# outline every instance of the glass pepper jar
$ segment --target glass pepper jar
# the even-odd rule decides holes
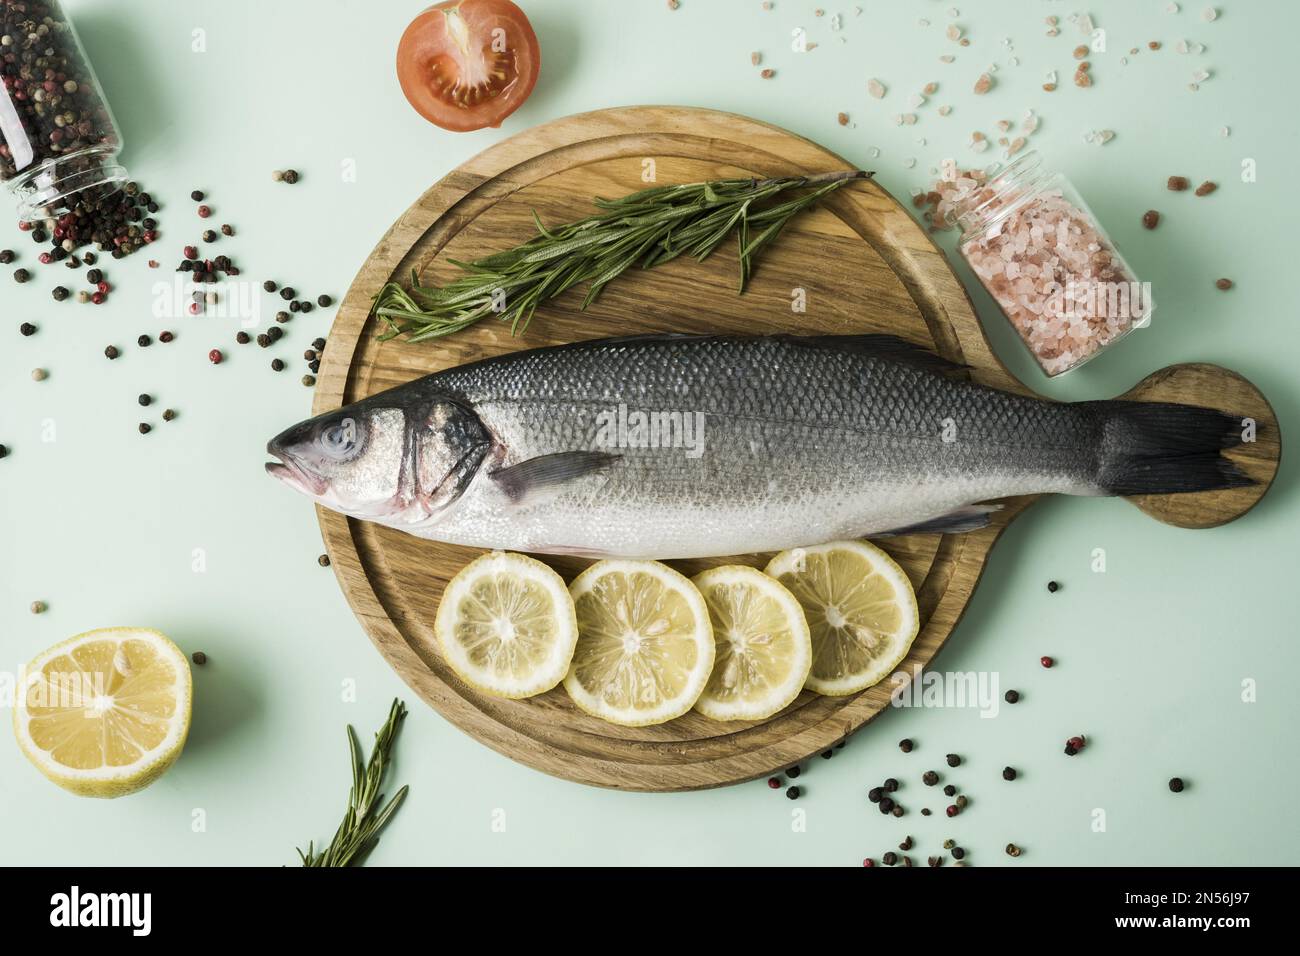
[[[988,173],[963,173],[948,203],[948,219],[960,228],[959,251],[1016,331],[1044,372],[1050,377],[1075,369],[1150,319],[1154,306],[1148,285],[1140,282],[1072,184],[1063,175],[1045,169],[1040,154],[1031,150],[999,170]]]
[[[103,197],[117,191],[129,176],[118,160],[123,140],[78,36],[57,0],[0,0],[0,178],[17,200],[20,221],[56,218],[71,211],[77,197]]]

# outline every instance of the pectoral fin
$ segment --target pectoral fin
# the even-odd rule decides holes
[[[575,451],[551,454],[537,457],[491,472],[490,476],[514,504],[533,499],[545,492],[558,490],[568,482],[605,470],[622,456],[603,452]]]
[[[944,515],[921,522],[869,535],[868,537],[889,537],[908,534],[936,533],[940,534],[959,533],[978,530],[988,526],[991,520],[991,515],[1002,508],[1001,504],[968,505]]]

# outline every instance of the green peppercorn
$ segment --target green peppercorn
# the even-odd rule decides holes
[[[25,283],[30,280],[30,273],[25,268],[20,268],[13,273],[14,280],[20,284]]]
[[[316,383],[316,378],[312,375],[303,375],[301,381],[301,383],[306,387],[313,387]]]
[[[201,651],[195,651],[192,655],[192,660],[195,665],[202,666],[207,663],[207,655]]]
[[[1008,843],[1005,850],[1006,854],[1012,857],[1019,857],[1023,851],[1014,843]]]
[[[173,409],[165,409],[162,415],[163,420],[169,422],[175,419],[177,414]]]

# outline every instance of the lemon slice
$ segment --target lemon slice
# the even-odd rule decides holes
[[[605,560],[591,566],[570,584],[578,619],[579,639],[564,685],[571,698],[581,710],[614,723],[631,727],[663,723],[688,712],[703,693],[714,663],[715,651],[712,629],[703,597],[687,578],[664,565],[651,561]]]
[[[919,617],[914,590],[905,573],[887,554],[867,542],[843,541],[783,552],[774,557],[765,570],[792,592],[804,610],[811,634],[813,661],[806,688],[831,697],[851,694],[872,686],[887,676],[906,655],[919,629]]]
[[[779,582],[754,568],[743,566],[723,566],[704,571],[692,579],[708,606],[715,642],[715,662],[707,687],[696,704],[696,710],[715,720],[762,720],[780,711],[798,696],[809,673],[812,657],[810,634],[804,613],[795,597]]]
[[[446,660],[461,679],[484,692],[512,699],[531,697],[551,689],[563,679],[572,657],[578,633],[572,600],[561,576],[544,563],[517,553],[491,552],[472,561],[448,583],[435,618],[435,633]]]
[[[180,754],[190,726],[192,689],[191,674],[185,655],[164,635],[152,629],[113,627],[86,632],[46,650],[28,665],[15,705],[14,724],[19,747],[46,777],[65,789],[82,796],[117,797],[143,789],[165,772]]]

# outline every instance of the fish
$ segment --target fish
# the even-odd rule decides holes
[[[777,551],[837,540],[914,533],[958,533],[986,527],[1005,497],[1043,493],[1101,496],[1189,493],[1253,483],[1220,452],[1240,442],[1243,420],[1212,408],[1119,400],[1062,403],[1003,391],[972,382],[967,368],[897,336],[874,334],[737,336],[664,334],[594,340],[516,352],[449,368],[294,425],[268,442],[267,472],[327,508],[436,541],[487,549],[600,557],[687,559]]]

